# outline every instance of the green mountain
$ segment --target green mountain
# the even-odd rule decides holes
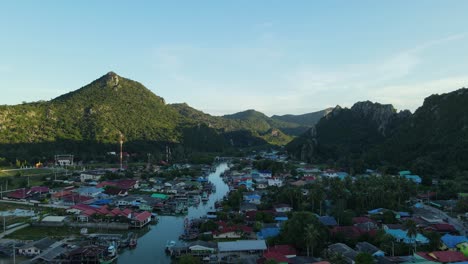
[[[243,127],[249,127],[257,132],[262,133],[274,131],[278,131],[283,132],[288,135],[295,136],[300,135],[312,126],[308,126],[292,122],[289,122],[271,118],[260,112],[251,109],[245,111],[223,116],[224,118],[241,122]]]
[[[154,94],[140,83],[120,77],[111,72],[80,89],[58,97],[48,102],[32,103],[15,106],[0,106],[0,118],[2,125],[0,132],[0,143],[27,143],[50,142],[58,140],[76,140],[81,141],[88,140],[106,143],[116,142],[121,132],[127,140],[148,140],[157,139],[167,141],[176,141],[180,139],[176,129],[180,119],[178,113],[166,105],[163,99]]]
[[[408,121],[399,127],[398,131],[383,144],[375,149],[370,155],[395,164],[401,164],[420,172],[422,174],[432,174],[436,172],[443,172],[446,178],[454,177],[456,171],[468,171],[468,89],[464,88],[449,93],[437,95],[432,95],[426,98],[422,106],[418,108]]]
[[[30,157],[43,160],[58,153],[72,153],[90,158],[108,151],[115,151],[121,133],[124,137],[127,152],[138,153],[157,151],[164,151],[166,146],[177,149],[181,156],[191,152],[219,152],[234,147],[245,147],[271,144],[280,145],[288,143],[292,138],[275,127],[263,127],[249,121],[237,120],[208,115],[185,104],[167,105],[164,100],[139,83],[119,76],[112,72],[77,90],[48,101],[29,103],[13,106],[0,106],[0,156],[7,157],[11,160]]]
[[[406,112],[397,113],[392,105],[384,105],[367,101],[356,103],[350,108],[335,107],[332,111],[318,122],[316,126],[303,135],[297,138],[288,144],[287,148],[291,154],[303,160],[319,162],[330,160],[337,160],[344,165],[348,165],[349,161],[359,157],[373,146],[384,142],[386,138],[393,134],[400,123],[404,121],[408,113]]]
[[[278,122],[272,120],[263,114],[254,110],[250,110],[231,115],[221,116],[212,116],[201,111],[195,109],[185,104],[172,104],[171,106],[175,109],[190,122],[201,123],[206,125],[209,127],[230,135],[232,135],[239,131],[245,131],[249,133],[251,137],[255,137],[275,145],[284,145],[291,141],[292,137],[282,132],[283,128],[292,127],[298,127],[297,124],[278,123],[283,125],[282,126],[277,124]],[[233,145],[237,141],[232,138],[227,138]],[[246,137],[247,133],[241,133]],[[251,114],[244,115],[244,113],[253,113]]]
[[[290,115],[292,114],[284,115],[280,115],[282,116],[276,115],[272,116],[271,118],[275,120],[278,120],[290,123],[294,123],[299,124],[306,127],[312,127],[316,125],[320,119],[330,113],[334,108],[328,108],[323,110],[299,115]]]
[[[446,178],[462,171],[468,171],[468,114],[468,90],[464,88],[450,93],[438,95],[432,95],[425,99],[424,104],[412,114],[408,111],[397,112],[391,105],[381,105],[376,103],[366,102],[357,103],[350,109],[337,107],[329,114],[320,120],[314,129],[308,131],[295,139],[287,145],[288,151],[297,158],[313,162],[335,162],[341,166],[360,170],[366,167],[380,167],[409,168],[414,172],[424,175],[437,175]]]

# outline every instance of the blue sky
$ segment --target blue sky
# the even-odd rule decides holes
[[[305,113],[336,105],[349,106],[358,101],[367,100],[393,104],[397,108],[414,110],[423,103],[423,99],[431,94],[449,92],[468,85],[468,15],[468,1],[239,1],[45,1],[0,1],[0,104],[16,104],[26,101],[48,100],[81,87],[110,71],[142,83],[169,103],[183,102],[209,113],[219,115],[253,108],[268,114]]]

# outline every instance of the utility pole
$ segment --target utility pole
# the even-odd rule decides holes
[[[13,263],[16,264],[16,257],[15,246],[15,242],[13,242]]]
[[[120,169],[122,172],[123,168],[123,136],[121,132],[120,135],[120,142],[119,140],[120,144]]]

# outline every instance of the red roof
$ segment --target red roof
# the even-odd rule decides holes
[[[137,180],[129,179],[122,179],[124,180],[112,181],[104,181],[96,185],[97,188],[102,188],[106,186],[113,186],[121,189],[128,190],[134,188],[134,187],[137,182]]]
[[[73,192],[70,190],[66,190],[62,191],[59,191],[53,194],[53,197],[56,198],[60,198],[67,195],[71,194]]]
[[[95,208],[89,205],[83,204],[77,204],[71,207],[73,209],[77,209],[83,211],[90,210],[94,210]]]
[[[143,211],[145,212],[140,213],[137,215],[136,215],[135,219],[138,221],[143,222],[145,221],[151,217],[151,213],[147,211]]]
[[[316,177],[314,176],[306,176],[302,178],[303,180],[308,181],[315,181],[316,179]]]
[[[49,192],[49,188],[44,186],[33,186],[32,188],[31,186],[30,192],[33,193],[47,193]]]
[[[218,231],[214,232],[216,234],[222,234],[232,232],[236,232],[241,231],[245,233],[249,233],[253,232],[253,229],[254,228],[243,225],[238,225],[228,226],[228,224],[226,222],[220,221],[218,223]]]
[[[24,199],[30,196],[29,194],[29,190],[24,188],[23,189],[19,189],[9,193],[7,195],[8,198],[19,199]]]
[[[437,223],[439,224],[434,224],[429,227],[430,228],[432,228],[437,231],[442,232],[454,232],[458,231],[453,227],[455,226],[445,223]]]
[[[285,256],[280,253],[276,252],[265,252],[263,256],[266,260],[274,260],[279,263],[294,263],[290,260]]]
[[[295,248],[291,245],[276,245],[274,246],[269,248],[268,251],[273,252],[277,252],[281,254],[286,256],[291,255],[297,255],[297,252]]]
[[[97,212],[92,209],[84,211],[81,213],[87,216],[90,216],[96,213]]]
[[[354,226],[335,226],[331,231],[332,235],[337,235],[335,234],[341,233],[351,238],[358,238],[362,233],[360,229]]]
[[[468,261],[468,258],[464,256],[462,252],[456,251],[435,251],[433,252],[418,252],[417,254],[423,257],[428,260],[432,261],[436,261],[445,263],[452,262],[459,262]]]
[[[366,217],[353,217],[352,220],[353,224],[361,224],[370,222],[375,223],[376,223],[373,219]]]
[[[91,200],[94,198],[86,196],[85,196],[77,194],[70,194],[62,197],[62,200],[76,203],[80,203]]]

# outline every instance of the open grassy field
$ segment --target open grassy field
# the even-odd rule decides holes
[[[51,175],[55,172],[51,169],[47,168],[35,168],[31,169],[14,169],[4,170],[0,170],[0,177],[6,177],[19,175],[24,176],[36,176],[47,175]]]

